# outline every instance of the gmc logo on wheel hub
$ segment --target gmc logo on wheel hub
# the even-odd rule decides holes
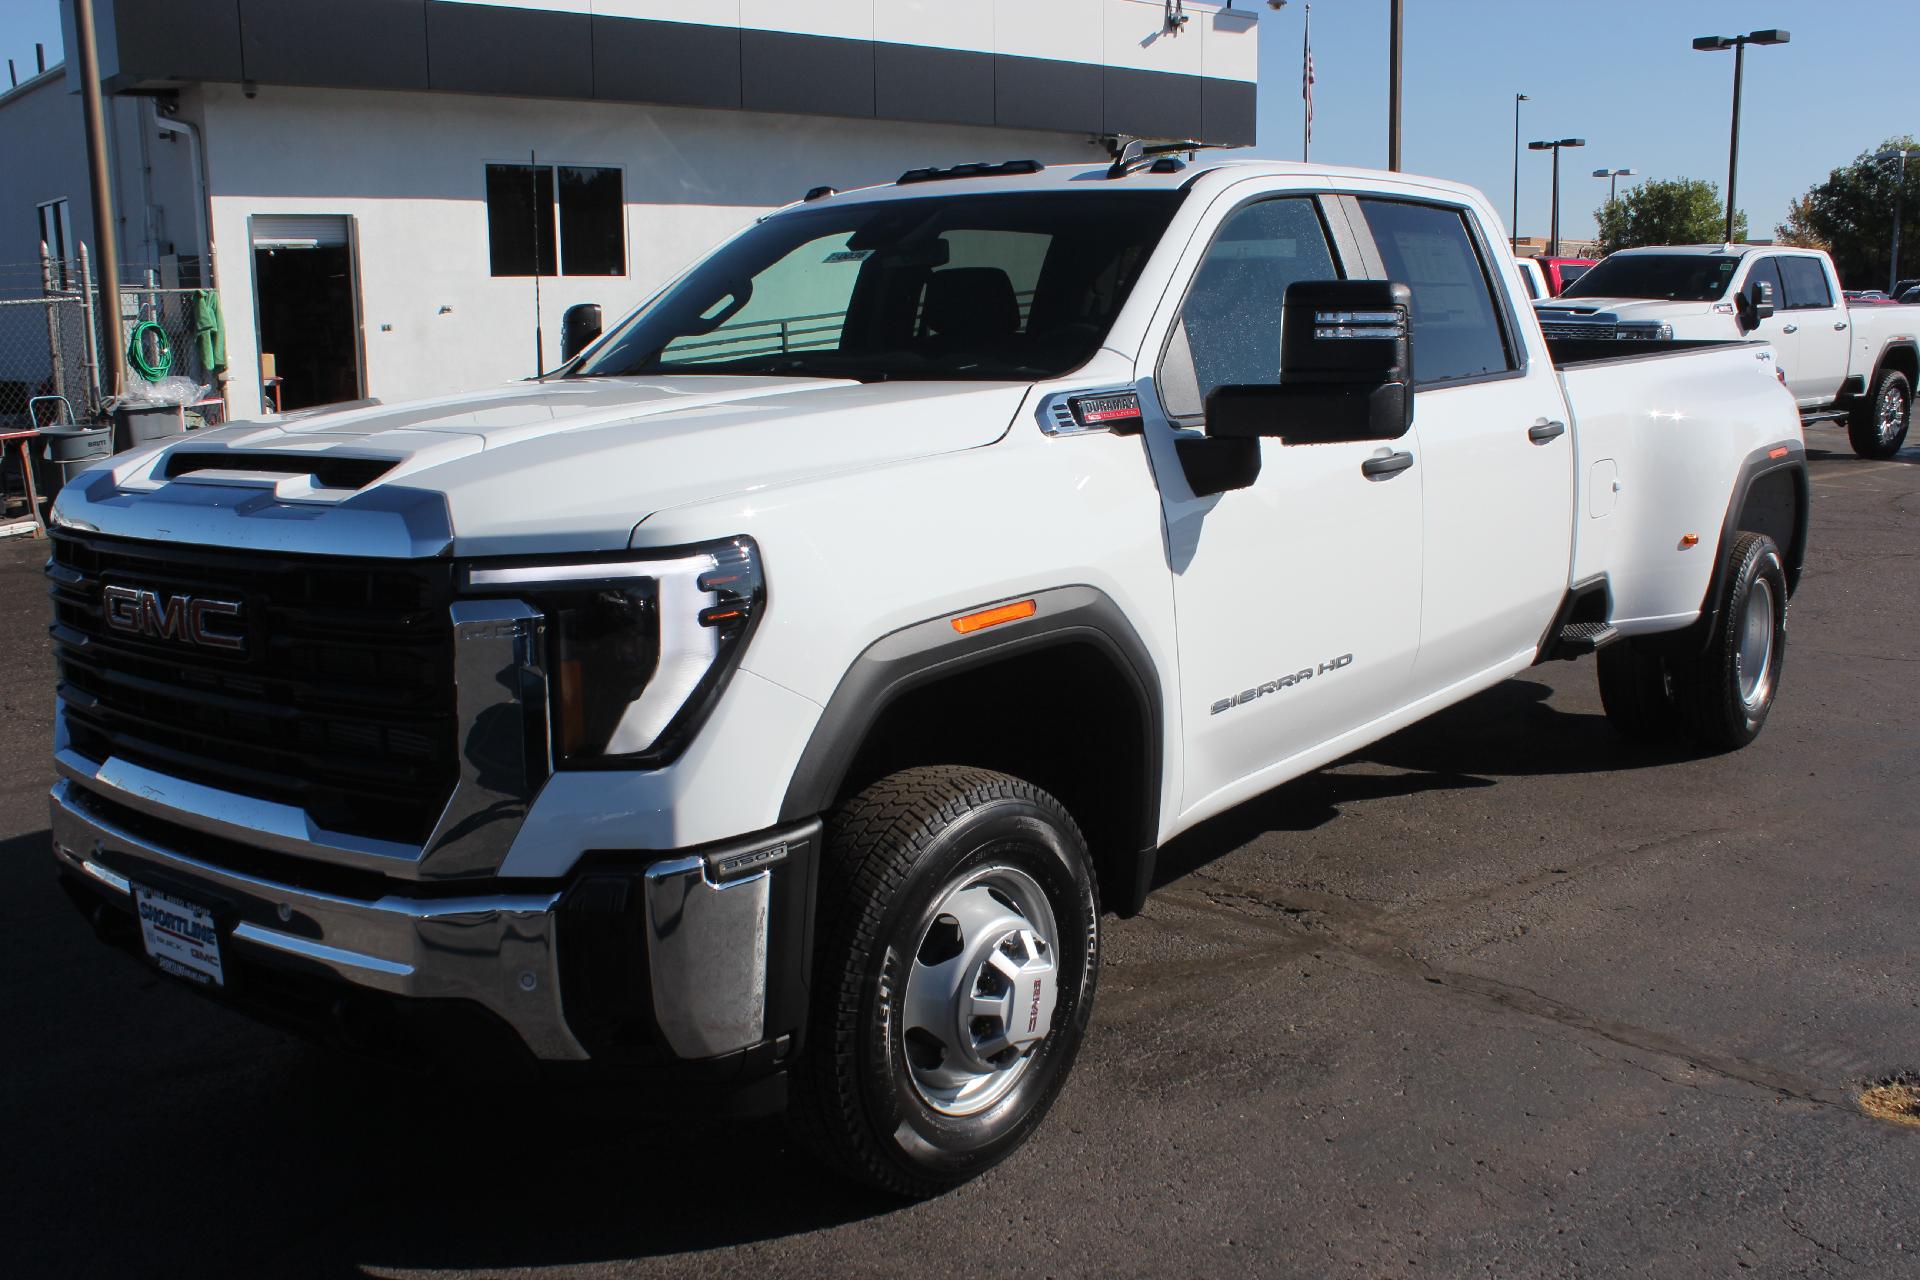
[[[106,624],[116,631],[152,639],[192,644],[227,651],[244,650],[245,635],[216,629],[220,622],[239,618],[243,609],[239,602],[179,595],[168,598],[150,589],[108,585],[102,594]]]

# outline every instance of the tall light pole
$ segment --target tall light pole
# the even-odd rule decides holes
[[[1877,153],[1873,158],[1876,162],[1898,157],[1900,162],[1898,171],[1892,239],[1889,295],[1894,296],[1899,277],[1901,224],[1903,216],[1903,204],[1906,160],[1909,155],[1920,154],[1920,150],[1912,148],[1892,148]]]
[[[1528,144],[1530,150],[1549,150],[1553,151],[1551,224],[1548,257],[1560,257],[1559,215],[1560,207],[1560,152],[1562,148],[1583,147],[1586,140],[1578,138],[1568,138],[1552,141],[1533,141]]]
[[[1514,134],[1513,159],[1512,216],[1510,231],[1513,249],[1517,252],[1518,246],[1518,195],[1520,140],[1520,103],[1530,100],[1529,95],[1517,93],[1514,96]]]
[[[1390,80],[1388,169],[1396,172],[1401,169],[1402,69],[1403,27],[1403,0],[1390,0]]]
[[[1734,49],[1735,61],[1725,231],[1725,241],[1732,244],[1735,233],[1735,202],[1744,57],[1744,50],[1747,45],[1775,45],[1789,43],[1790,32],[1780,29],[1767,29],[1733,37],[1707,36],[1694,39],[1691,46],[1697,51],[1720,51]]]
[[[1594,170],[1591,175],[1595,178],[1605,178],[1609,180],[1609,205],[1617,199],[1617,178],[1621,176],[1637,176],[1637,171],[1632,168],[1609,169],[1603,168]]]

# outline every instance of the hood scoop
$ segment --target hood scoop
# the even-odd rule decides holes
[[[400,459],[316,453],[222,450],[173,452],[167,456],[157,478],[168,481],[197,476],[202,483],[231,484],[236,476],[311,477],[313,488],[359,491],[394,469]]]

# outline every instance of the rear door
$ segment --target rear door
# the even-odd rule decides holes
[[[1574,450],[1558,380],[1543,350],[1532,350],[1501,276],[1490,269],[1494,252],[1471,208],[1445,203],[1361,195],[1356,202],[1385,277],[1412,288],[1416,434],[1421,454],[1423,585],[1419,650],[1410,691],[1417,699],[1532,654],[1557,611],[1568,584],[1571,557]]]
[[[1824,260],[1814,255],[1779,255],[1779,265],[1785,284],[1788,329],[1797,331],[1798,349],[1793,362],[1786,366],[1787,385],[1802,407],[1822,407],[1835,401],[1849,369],[1850,314]]]

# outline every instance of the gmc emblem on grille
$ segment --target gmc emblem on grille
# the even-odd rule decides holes
[[[185,643],[229,651],[242,651],[247,643],[244,635],[215,629],[222,620],[239,619],[243,606],[238,602],[178,595],[167,598],[152,590],[108,584],[103,593],[106,622],[113,630],[148,638]]]

